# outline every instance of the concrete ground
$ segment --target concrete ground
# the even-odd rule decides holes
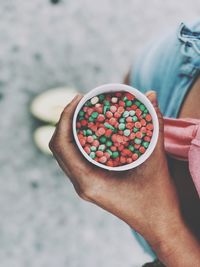
[[[56,5],[47,0],[22,1],[18,0],[1,1],[0,10],[0,111],[1,117],[0,148],[0,266],[5,267],[125,267],[132,266],[139,267],[144,262],[150,259],[139,247],[132,237],[128,226],[109,214],[93,205],[82,201],[76,195],[72,187],[53,159],[40,153],[34,145],[32,135],[37,123],[29,113],[29,105],[34,96],[47,89],[57,86],[67,85],[75,87],[85,92],[98,85],[109,82],[120,82],[132,61],[134,54],[150,40],[167,31],[175,28],[180,21],[191,20],[200,14],[200,5],[198,0],[167,1],[151,0],[103,0],[99,1],[87,0],[82,1],[60,0]]]

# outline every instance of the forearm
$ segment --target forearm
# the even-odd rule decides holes
[[[166,233],[165,234],[159,241],[159,242],[152,244],[152,246],[158,257],[167,267],[196,267],[200,266],[200,246],[198,242],[192,234],[184,224],[183,223],[178,226],[174,228],[173,231]]]

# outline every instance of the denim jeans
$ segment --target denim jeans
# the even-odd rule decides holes
[[[144,93],[149,90],[153,90],[157,92],[159,106],[161,111],[164,116],[177,118],[183,101],[194,82],[199,75],[200,67],[200,20],[189,24],[181,23],[177,30],[165,36],[157,42],[152,43],[143,50],[137,57],[130,74],[130,84]],[[148,253],[154,259],[156,256],[147,243],[139,234],[134,231],[133,232],[136,238],[146,253]]]

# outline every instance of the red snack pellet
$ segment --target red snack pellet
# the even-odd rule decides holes
[[[118,150],[117,149],[115,146],[111,146],[110,149],[113,153],[114,152]]]
[[[122,151],[124,149],[124,145],[121,144],[120,146],[119,144],[118,151]]]
[[[96,151],[96,156],[98,157],[102,157],[104,153],[102,152],[104,151],[98,151],[100,150]]]
[[[147,131],[146,127],[141,127],[140,131],[143,133],[146,133]]]
[[[86,126],[87,125],[87,121],[85,120],[81,120],[80,122],[82,126]]]
[[[94,139],[92,136],[88,136],[87,139],[88,144],[89,143],[93,143]]]
[[[135,127],[137,128],[141,128],[141,126],[142,126],[140,122],[135,122]]]
[[[109,119],[109,125],[110,123],[113,127],[115,125],[117,121],[115,117],[114,119],[113,117]]]
[[[146,124],[147,124],[145,119],[142,119],[140,122],[142,126],[146,126]]]
[[[140,144],[134,144],[134,148],[137,149],[141,148],[140,147]]]
[[[113,161],[112,160],[108,160],[106,165],[112,167],[113,167]]]
[[[128,92],[126,92],[125,95],[128,100],[134,100],[135,96],[132,94]]]
[[[107,158],[104,156],[103,156],[99,158],[99,162],[102,163],[106,163],[107,162]]]
[[[136,115],[139,116],[143,113],[142,112],[141,110],[137,108],[136,111]]]
[[[119,113],[118,111],[114,113],[114,117],[117,118],[117,119],[121,117],[121,113]]]
[[[151,138],[149,136],[145,136],[144,139],[144,141],[149,142],[150,142]]]
[[[126,157],[122,156],[120,158],[120,163],[125,164],[126,162]]]
[[[85,152],[88,154],[90,154],[91,150],[90,150],[89,146],[85,146],[87,147],[84,147]]]
[[[108,137],[110,137],[112,133],[112,130],[111,129],[107,129],[105,132],[105,136]]]
[[[129,140],[134,140],[135,138],[135,134],[136,133],[132,132],[129,137],[131,139]]]
[[[146,150],[142,145],[139,149],[140,153],[142,153],[143,154]]]
[[[128,122],[130,123],[126,123],[126,128],[128,129],[132,129],[134,127],[134,123],[132,122]]]
[[[135,136],[140,139],[141,139],[143,135],[142,136],[142,132],[138,131],[139,132],[136,132]]]
[[[153,130],[153,124],[149,123],[148,123],[146,127],[148,130]]]
[[[106,131],[105,128],[102,127],[98,129],[97,132],[98,136],[100,136],[104,135]]]
[[[76,128],[80,129],[81,127],[81,123],[79,122],[76,123]]]
[[[81,146],[85,146],[86,142],[86,140],[84,139],[80,139],[79,141],[81,145]]]
[[[105,115],[106,115],[107,118],[112,118],[113,117],[113,113],[111,111],[107,111]]]
[[[94,146],[97,148],[100,144],[101,143],[97,140],[94,140],[92,144]]]
[[[105,120],[105,116],[103,114],[99,114],[97,118],[97,121],[102,122]]]
[[[149,122],[153,119],[152,118],[150,114],[147,114],[145,117],[146,121]]]
[[[129,116],[126,118],[126,122],[132,122],[133,121],[131,116]]]
[[[138,159],[138,154],[134,153],[132,156],[132,160],[134,161]]]
[[[120,108],[121,107],[125,107],[125,102],[120,100],[119,103]]]
[[[127,164],[129,164],[133,162],[132,158],[127,158],[126,160]]]
[[[151,132],[153,131],[147,130],[146,135],[150,137],[151,137],[153,133]]]
[[[120,106],[117,110],[117,111],[120,115],[121,117],[121,115],[125,110],[123,106]]]

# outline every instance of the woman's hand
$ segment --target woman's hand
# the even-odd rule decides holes
[[[142,235],[148,241],[159,257],[166,265],[171,267],[184,266],[200,266],[200,254],[199,245],[185,225],[181,216],[178,199],[175,187],[169,172],[167,161],[164,149],[164,131],[163,118],[158,107],[155,92],[149,91],[146,95],[153,104],[158,116],[160,129],[158,142],[155,149],[149,158],[143,164],[132,170],[119,172],[104,170],[88,162],[82,155],[78,149],[73,138],[72,127],[72,120],[75,109],[82,96],[78,96],[64,109],[55,132],[50,142],[50,148],[62,169],[70,179],[73,184],[76,191],[80,197],[97,205],[119,217]]]
[[[76,191],[80,197],[94,203],[122,219],[142,235],[148,240],[155,239],[156,231],[160,232],[160,228],[164,232],[166,227],[178,218],[179,214],[179,208],[175,189],[169,173],[164,149],[163,132],[163,119],[157,104],[156,96],[155,92],[151,91],[146,94],[154,106],[158,116],[160,130],[158,143],[150,158],[137,168],[127,171],[117,172],[105,170],[95,166],[87,161],[82,155],[78,149],[74,141],[72,131],[72,122],[73,114],[77,105],[82,96],[78,96],[64,109],[55,132],[50,143],[50,148],[61,167],[70,179],[73,184]]]

